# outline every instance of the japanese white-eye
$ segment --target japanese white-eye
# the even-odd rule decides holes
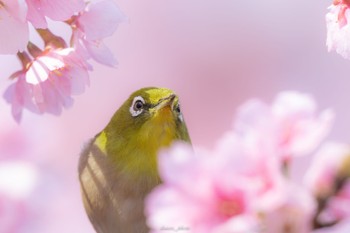
[[[181,140],[190,143],[190,138],[180,108],[178,96],[170,89],[150,87],[141,89],[133,93],[116,112],[106,127],[91,140],[82,152],[79,161],[79,176],[83,201],[86,212],[97,233],[144,233],[148,232],[144,214],[144,199],[151,190],[161,182],[157,169],[157,154],[160,148],[168,147],[176,140]]]

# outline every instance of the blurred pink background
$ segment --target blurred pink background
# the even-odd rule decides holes
[[[282,1],[278,0],[246,1],[219,0],[215,1],[159,0],[138,1],[134,0],[117,0],[118,4],[129,20],[121,25],[116,33],[106,41],[120,62],[117,70],[94,63],[94,70],[91,74],[91,85],[83,95],[75,97],[75,105],[58,117],[49,115],[39,116],[25,111],[22,123],[18,126],[11,117],[10,107],[0,98],[0,145],[9,145],[5,141],[9,132],[24,134],[23,139],[15,137],[14,144],[19,151],[5,153],[16,154],[15,159],[32,162],[39,171],[36,185],[30,196],[30,210],[34,212],[35,219],[27,220],[18,232],[41,232],[50,233],[67,232],[86,233],[93,232],[81,203],[76,169],[80,150],[85,142],[101,130],[108,122],[113,113],[132,92],[144,86],[163,86],[175,90],[181,98],[182,108],[194,145],[212,147],[217,139],[231,126],[235,110],[238,106],[248,99],[257,97],[269,102],[281,90],[295,90],[312,94],[322,108],[331,107],[337,113],[336,122],[329,139],[347,142],[350,134],[350,113],[349,109],[350,91],[350,61],[346,60],[334,53],[328,53],[325,45],[326,37],[325,15],[330,1]],[[10,82],[7,78],[19,65],[15,58],[8,56],[0,56],[0,90],[2,94]],[[309,158],[303,158],[296,162],[295,174],[304,169]]]

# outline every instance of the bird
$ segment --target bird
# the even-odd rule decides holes
[[[101,233],[145,233],[149,231],[146,222],[146,217],[144,213],[144,203],[146,197],[161,181],[157,168],[157,155],[160,149],[170,147],[174,141],[180,141],[191,144],[190,138],[180,106],[179,97],[171,90],[166,88],[152,87],[146,87],[134,92],[130,96],[114,114],[106,127],[88,142],[84,147],[80,155],[78,169],[81,194],[86,213],[96,232]]]

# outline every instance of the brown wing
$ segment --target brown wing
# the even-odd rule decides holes
[[[144,205],[144,198],[147,193],[140,192],[139,188],[133,188],[140,185],[132,182],[124,175],[119,173],[117,167],[102,150],[100,150],[93,140],[85,147],[80,156],[78,171],[79,169],[79,179],[81,186],[82,197],[86,212],[97,233],[144,233],[148,232],[143,211]]]

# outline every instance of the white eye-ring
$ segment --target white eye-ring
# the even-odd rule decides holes
[[[180,104],[179,102],[175,108],[176,113],[177,112],[179,120],[182,122],[184,121],[182,113],[180,108]]]
[[[132,104],[129,109],[130,112],[133,117],[135,117],[139,115],[143,112],[144,108],[145,101],[144,100],[141,96],[136,96],[133,100]]]

